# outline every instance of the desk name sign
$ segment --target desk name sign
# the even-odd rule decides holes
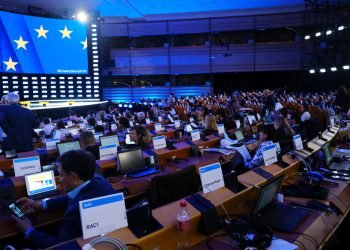
[[[191,133],[192,141],[195,141],[200,140],[200,132],[197,128],[196,130],[192,130]]]
[[[202,186],[203,186],[203,192],[204,194],[218,189],[222,187],[224,187],[224,180],[222,171],[220,163],[215,163],[199,168],[200,177]]]
[[[221,134],[225,134],[225,132],[224,125],[222,124],[217,124],[218,134],[220,135]]]
[[[161,123],[157,123],[153,126],[155,127],[155,132],[158,132],[162,130],[162,126]]]
[[[293,142],[296,150],[303,150],[303,145],[302,140],[300,135],[299,134],[294,136],[293,137]]]
[[[111,144],[113,145],[100,146],[99,148],[100,160],[108,160],[113,159],[117,157],[117,145],[115,144]]]
[[[166,137],[164,136],[155,136],[157,137],[153,137],[153,141],[154,149],[156,150],[161,149],[166,147]]]
[[[56,138],[52,138],[54,139],[46,139],[45,143],[46,145],[46,149],[49,150],[57,150],[57,148],[56,144],[60,142],[60,139]]]
[[[114,194],[96,198],[82,201],[79,202],[79,207],[81,220],[81,224],[83,233],[83,239],[91,238],[92,237],[111,232],[120,228],[127,227],[128,225],[124,197],[122,193]]]
[[[275,144],[270,144],[272,145],[268,145],[264,147],[263,147],[262,151],[264,163],[265,166],[268,166],[278,161],[277,159],[277,155],[276,146]]]
[[[40,160],[39,156],[33,156],[35,157],[22,158],[14,159],[13,162],[14,170],[16,178],[18,176],[22,176],[34,173],[41,172],[41,169]]]

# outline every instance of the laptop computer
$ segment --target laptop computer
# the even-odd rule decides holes
[[[298,225],[310,214],[307,210],[301,208],[297,208],[279,203],[276,202],[276,198],[282,182],[284,177],[284,175],[271,179],[266,185],[261,188],[254,207],[252,211],[252,215],[253,219],[260,223],[267,225],[275,229],[285,232],[293,232]]]
[[[322,150],[324,154],[327,166],[331,169],[336,170],[342,170],[349,171],[350,169],[350,161],[348,160],[340,160],[339,162],[335,162],[330,150],[330,145],[331,144],[327,143],[322,147]],[[336,157],[339,159],[342,159],[340,158]]]
[[[117,156],[119,170],[121,173],[133,178],[137,178],[153,174],[159,172],[161,172],[157,169],[153,168],[149,168],[145,163],[142,152],[141,148],[135,148],[137,149],[132,149],[119,152],[118,153],[118,158]]]
[[[120,146],[119,141],[118,135],[112,135],[108,136],[103,136],[99,137],[101,146],[114,145]]]
[[[81,149],[80,142],[78,141],[69,141],[71,142],[56,143],[59,155],[61,155],[68,151],[73,150],[79,150]]]
[[[235,133],[235,136],[239,143],[248,144],[250,144],[256,142],[256,139],[252,138],[245,138],[241,130],[237,130],[233,133]]]
[[[48,171],[26,175],[25,177],[25,181],[28,197],[32,199],[37,199],[42,198],[53,195],[57,193],[55,178],[53,169],[52,171]]]

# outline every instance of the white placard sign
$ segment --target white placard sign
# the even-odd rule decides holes
[[[60,139],[54,138],[52,139],[46,139],[45,145],[46,143],[46,149],[49,150],[56,150],[57,148],[56,144],[60,142]]]
[[[153,137],[153,141],[154,149],[156,150],[161,149],[166,147],[166,137],[164,136],[156,136],[158,137]]]
[[[102,126],[103,125],[102,120],[97,120],[97,125],[101,125]]]
[[[79,207],[81,220],[81,224],[83,233],[83,239],[85,239],[107,233],[128,226],[126,212],[124,197],[122,193],[114,194],[96,198],[82,201],[79,202]]]
[[[102,132],[96,132],[98,133],[94,133],[95,142],[98,143],[100,141],[99,138],[99,137],[104,135],[103,134]]]
[[[217,124],[218,134],[224,134],[225,132],[224,125],[222,124]]]
[[[180,126],[180,120],[175,120],[174,123],[175,124],[175,128],[179,128]]]
[[[240,120],[235,120],[237,130],[238,129],[242,126],[241,125]]]
[[[162,125],[159,123],[157,123],[153,126],[155,127],[155,131],[158,132],[162,130]]]
[[[99,148],[100,160],[108,160],[113,159],[117,157],[117,145],[115,144],[111,144],[113,145],[100,146]]]
[[[192,141],[200,140],[200,132],[197,128],[197,130],[192,130],[191,133]]]
[[[163,120],[161,116],[158,116],[158,121],[161,122],[163,121],[161,120]]]
[[[150,124],[151,123],[150,118],[145,118],[146,124]]]
[[[294,136],[293,137],[293,141],[295,148],[295,149],[299,150],[303,150],[303,145],[302,140],[300,135],[299,134]]]
[[[263,147],[262,151],[263,157],[264,162],[265,166],[268,166],[276,162],[277,162],[277,158],[276,145],[274,144],[273,144]]]
[[[274,143],[276,146],[276,151],[278,154],[282,151],[281,150],[279,142]]]
[[[223,175],[220,163],[215,163],[199,168],[200,177],[202,186],[203,186],[203,192],[204,194],[218,189],[222,187],[224,187],[224,182]]]
[[[41,169],[40,160],[39,156],[33,156],[35,157],[22,158],[14,159],[13,162],[14,170],[16,178],[18,176],[22,176],[34,173],[41,172]]]
[[[73,125],[72,121],[68,120],[70,121],[67,121],[67,126],[70,127]]]

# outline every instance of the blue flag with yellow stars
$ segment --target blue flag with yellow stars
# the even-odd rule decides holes
[[[73,20],[45,18],[9,13],[0,11],[0,72],[15,73],[50,74],[88,74],[88,55],[87,32],[86,24]]]

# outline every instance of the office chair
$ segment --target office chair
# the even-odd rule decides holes
[[[155,208],[174,201],[190,195],[199,191],[200,183],[199,176],[194,165],[192,165],[183,169],[178,172],[165,175],[156,176],[152,178],[150,187],[148,191],[148,198],[152,208]]]

